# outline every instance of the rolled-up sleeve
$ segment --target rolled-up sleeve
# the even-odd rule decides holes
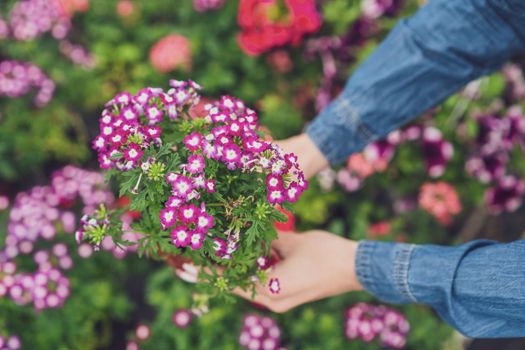
[[[342,93],[317,116],[307,129],[309,136],[331,163],[338,163],[354,152],[359,151],[369,143],[386,135],[440,102],[470,81],[495,70],[513,55],[525,48],[525,2],[518,0],[431,0],[412,17],[401,21],[367,60],[359,67],[348,81]]]
[[[502,244],[491,241],[478,240],[455,247],[363,241],[359,243],[355,263],[357,277],[364,288],[382,301],[393,303],[420,303],[429,305],[446,321],[467,336],[476,337],[512,337],[525,336],[525,241]]]

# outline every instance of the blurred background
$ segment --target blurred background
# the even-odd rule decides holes
[[[378,45],[398,19],[415,13],[423,1],[409,0],[2,0],[0,7],[0,349],[378,349],[382,348],[431,349],[525,349],[523,340],[471,341],[456,333],[424,305],[384,306],[365,293],[356,293],[306,305],[283,315],[272,314],[244,301],[211,303],[209,312],[199,317],[191,314],[192,287],[177,279],[167,264],[138,258],[134,252],[121,251],[108,241],[98,253],[85,245],[76,245],[73,233],[81,214],[81,207],[102,196],[112,196],[104,186],[90,141],[97,134],[99,114],[105,103],[121,90],[133,93],[146,86],[166,87],[169,79],[191,79],[202,85],[208,101],[225,94],[241,98],[258,111],[263,123],[277,140],[299,133],[342,89],[348,76]],[[517,57],[498,72],[473,83],[408,126],[371,145],[337,168],[323,170],[297,204],[283,228],[302,230],[321,228],[352,238],[451,245],[480,238],[508,241],[524,238],[525,210],[521,204],[525,191],[525,118],[520,107],[525,101],[524,57]],[[126,198],[116,200],[117,205],[125,205]]]

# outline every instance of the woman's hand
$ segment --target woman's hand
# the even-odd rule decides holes
[[[352,291],[362,290],[362,288],[356,277],[354,263],[357,243],[324,231],[310,231],[303,233],[279,233],[279,238],[273,242],[272,246],[281,259],[278,263],[268,270],[268,279],[275,278],[279,280],[281,289],[279,293],[273,295],[267,285],[257,285],[255,298],[253,300],[251,290],[247,291],[236,289],[235,294],[262,305],[275,312],[282,313],[302,304]],[[197,281],[198,269],[185,263],[182,271],[178,271],[178,275],[185,280],[193,282]]]
[[[305,133],[280,141],[275,141],[288,153],[293,153],[298,156],[298,161],[302,171],[304,172],[306,178],[310,178],[322,170],[329,166],[329,163],[321,152],[306,133]]]
[[[273,242],[273,247],[282,260],[273,267],[269,273],[269,278],[278,278],[281,289],[278,294],[272,294],[267,286],[258,285],[254,301],[265,306],[275,312],[285,312],[301,304],[353,291],[361,290],[362,288],[356,277],[354,263],[357,244],[358,243],[324,231],[310,231],[303,233],[279,233],[279,238]],[[237,290],[236,294],[248,300],[252,300],[250,291]]]

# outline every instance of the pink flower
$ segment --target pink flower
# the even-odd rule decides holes
[[[129,161],[135,162],[139,160],[142,157],[143,153],[141,150],[140,146],[136,144],[129,144],[124,152],[124,157]]]
[[[269,189],[267,195],[267,197],[268,201],[272,204],[278,204],[284,202],[286,199],[286,194],[283,189]]]
[[[204,233],[200,232],[193,232],[190,237],[190,240],[191,248],[194,250],[200,249],[202,247],[204,239],[205,239]]]
[[[191,45],[188,39],[181,35],[177,34],[171,34],[159,40],[150,50],[150,61],[153,67],[160,73],[167,73],[177,68],[182,68],[183,70],[190,71],[192,64],[192,60]]]
[[[189,326],[192,320],[192,315],[190,311],[185,309],[180,309],[176,311],[175,312],[172,317],[172,321],[175,325],[176,327],[181,328],[185,328]]]
[[[206,233],[208,230],[214,226],[214,218],[208,214],[204,211],[201,210],[197,217],[196,224],[196,229],[198,232],[202,232]]]
[[[266,184],[268,189],[279,189],[283,188],[283,183],[282,176],[273,174],[269,174],[266,178]]]
[[[369,160],[363,153],[356,153],[349,157],[347,161],[347,169],[351,171],[356,174],[362,178],[366,178],[370,176],[376,172],[380,172],[385,170],[387,166],[387,162],[381,159],[377,159],[376,161]]]
[[[224,146],[223,151],[223,160],[228,163],[236,163],[240,160],[241,156],[241,152],[240,148],[236,145],[232,143],[231,143]]]
[[[201,134],[197,132],[194,132],[187,136],[183,139],[183,143],[185,144],[186,148],[192,152],[195,152],[201,149],[203,145],[203,138]]]
[[[161,224],[163,228],[164,229],[168,228],[172,226],[176,223],[177,219],[177,212],[175,209],[171,208],[167,208],[160,211],[160,218]]]
[[[256,261],[259,268],[264,270],[268,268],[270,266],[270,262],[269,258],[264,256],[260,256]]]
[[[189,244],[190,240],[190,234],[186,226],[178,226],[170,232],[170,235],[172,239],[172,241],[175,246],[180,248],[185,247]]]
[[[181,221],[185,223],[192,223],[196,221],[199,209],[194,205],[192,204],[188,204],[190,205],[184,205],[179,208],[179,216]]]
[[[130,17],[135,11],[135,6],[131,0],[119,0],[116,7],[116,11],[119,16],[126,18],[126,17]]]
[[[444,182],[430,183],[428,182],[422,185],[419,196],[419,206],[436,218],[441,223],[445,225],[450,224],[452,216],[458,214],[461,210],[461,204],[458,196],[454,188],[449,184]]]
[[[187,177],[182,175],[178,175],[180,176],[177,176],[173,183],[173,194],[181,198],[187,198],[188,194],[193,190],[193,186],[192,181]]]
[[[205,166],[205,161],[203,157],[195,154],[189,157],[185,168],[188,172],[192,174],[196,174],[200,173],[204,170]]]
[[[275,278],[271,278],[269,281],[268,285],[269,289],[272,294],[278,294],[281,290],[279,279]]]
[[[212,193],[215,192],[216,188],[215,181],[212,179],[210,179],[206,181],[206,190],[208,193]]]
[[[298,199],[303,190],[297,184],[293,183],[286,189],[286,200],[290,202],[296,202]]]
[[[175,196],[171,196],[166,203],[166,207],[169,208],[179,208],[184,202],[184,200],[180,198]]]

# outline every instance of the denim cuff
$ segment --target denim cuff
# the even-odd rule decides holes
[[[373,134],[369,128],[362,123],[356,106],[359,105],[357,96],[349,96],[344,92],[326,107],[306,129],[308,135],[329,162],[333,165],[340,163],[353,153],[360,151],[377,137]]]
[[[409,286],[409,271],[411,259],[413,251],[416,246],[412,244],[378,242],[372,241],[361,241],[358,246],[355,262],[357,278],[363,287],[369,292],[382,301],[393,303],[404,303],[417,302]]]

